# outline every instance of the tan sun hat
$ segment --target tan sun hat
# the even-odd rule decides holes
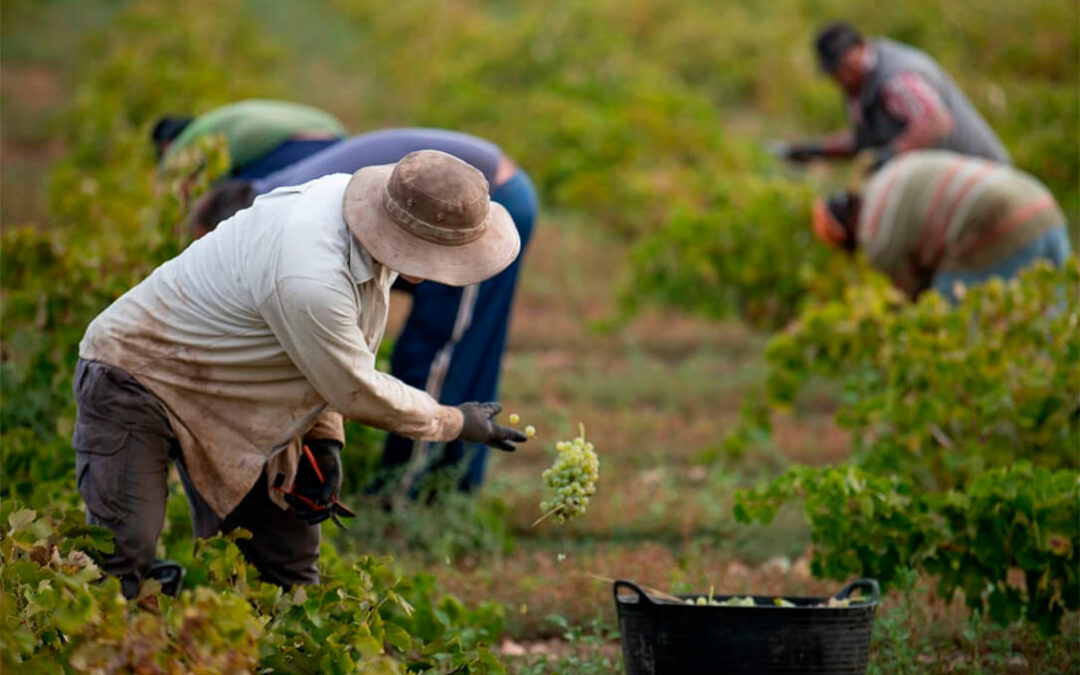
[[[422,150],[408,154],[396,164],[362,168],[354,174],[346,189],[343,208],[346,221],[352,233],[376,260],[398,273],[456,286],[466,286],[488,279],[503,270],[515,260],[520,250],[520,238],[511,217],[504,207],[490,200],[488,183],[481,172],[454,156],[436,150]]]

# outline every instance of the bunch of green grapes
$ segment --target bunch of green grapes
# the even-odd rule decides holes
[[[595,493],[599,472],[599,462],[592,443],[586,441],[583,424],[580,428],[580,435],[571,441],[561,441],[556,444],[557,455],[553,466],[542,473],[546,487],[554,494],[540,505],[546,516],[551,514],[559,524],[584,514],[590,497]]]

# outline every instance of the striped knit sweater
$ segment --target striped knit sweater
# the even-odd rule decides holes
[[[873,265],[895,279],[909,273],[927,283],[939,270],[972,271],[990,268],[1052,228],[1065,224],[1065,218],[1048,189],[1032,176],[1006,165],[945,151],[933,150],[906,153],[878,172],[865,187],[857,232],[858,244]]]

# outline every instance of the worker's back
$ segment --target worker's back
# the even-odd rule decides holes
[[[871,71],[860,95],[862,118],[856,126],[856,148],[885,146],[902,133],[905,124],[889,114],[882,97],[882,89],[891,79],[904,72],[916,74],[928,83],[939,96],[953,118],[953,129],[936,148],[1006,163],[1011,162],[1008,152],[989,125],[947,73],[929,56],[918,49],[887,39],[875,39],[872,44],[878,62]]]
[[[199,139],[207,136],[219,134],[225,138],[230,156],[231,170],[235,172],[270,152],[287,140],[298,135],[316,135],[332,138],[342,138],[348,133],[338,120],[328,113],[312,107],[286,101],[251,99],[223,106],[204,113],[191,122],[169,146],[161,161],[162,167],[168,167],[183,150],[190,147]]]
[[[264,196],[166,263],[108,307],[90,325],[80,346],[80,357],[122,368],[133,376],[164,405],[174,431],[181,444],[188,471],[202,488],[201,493],[220,512],[228,512],[247,491],[269,455],[304,431],[326,404],[289,348],[280,296],[289,290],[313,288],[292,283],[315,278],[327,295],[344,299],[340,306],[364,306],[359,325],[372,351],[381,339],[393,273],[372,261],[347,229],[341,207],[348,175],[338,175]],[[309,292],[304,301],[316,312],[324,296]]]
[[[411,152],[428,149],[441,151],[463,160],[483,173],[490,186],[494,186],[495,180],[503,154],[498,146],[484,139],[456,131],[428,128],[389,128],[363,134],[339,142],[305,159],[263,178],[251,182],[256,194],[262,194],[282,186],[300,184],[316,178],[334,173],[352,173],[364,167],[395,163]]]
[[[1064,216],[1046,187],[1033,177],[1010,166],[944,151],[918,151],[903,155],[878,172],[865,188],[858,228],[859,246],[874,266],[891,275],[907,264],[930,274],[943,270],[977,270],[992,266],[1051,229],[1064,223]]]

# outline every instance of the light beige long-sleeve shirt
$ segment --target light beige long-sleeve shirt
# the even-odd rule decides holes
[[[411,438],[439,441],[456,439],[463,422],[459,411],[375,368],[375,355],[386,325],[390,288],[397,274],[375,261],[350,233],[341,211],[348,174],[336,174],[295,187],[281,188],[260,198],[153,273],[113,303],[91,323],[80,345],[80,356],[127,370],[163,404],[181,447],[185,465],[198,492],[222,518],[230,513],[266,470],[272,481],[280,471],[291,486],[299,453],[299,439],[317,423],[334,428],[334,413]]]

